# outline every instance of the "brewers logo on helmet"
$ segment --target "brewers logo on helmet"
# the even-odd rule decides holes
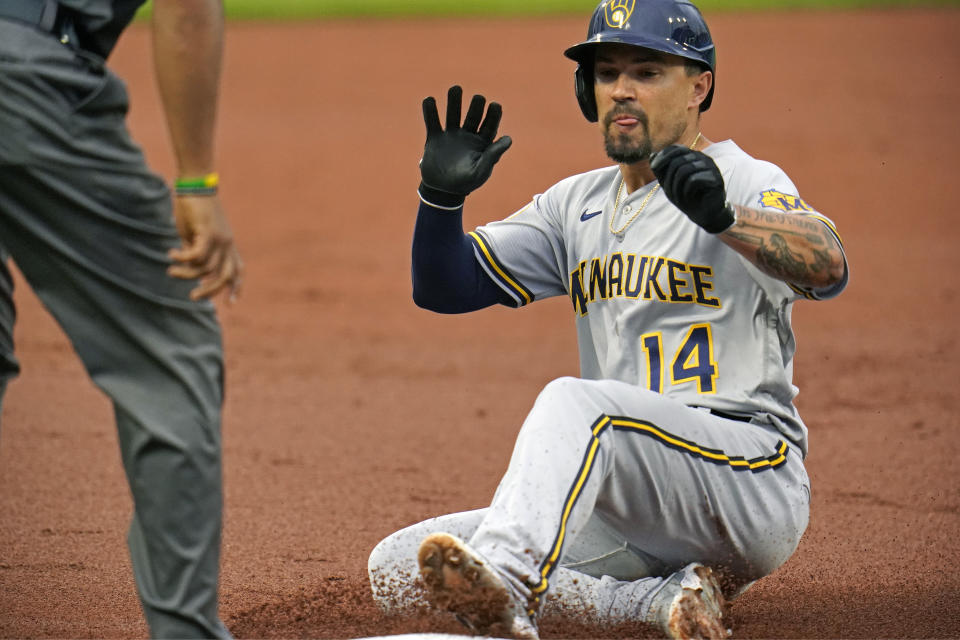
[[[624,29],[634,9],[636,3],[635,0],[613,0],[604,4],[606,23],[612,28]]]

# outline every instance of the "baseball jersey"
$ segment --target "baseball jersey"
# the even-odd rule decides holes
[[[613,211],[621,184],[619,167],[611,166],[567,178],[534,197],[529,204],[506,219],[481,226],[470,234],[477,258],[491,278],[521,307],[541,298],[564,295],[570,298],[577,328],[581,376],[590,379],[614,379],[663,393],[687,404],[744,416],[772,424],[807,454],[807,430],[792,402],[798,390],[791,382],[795,341],[791,323],[791,304],[799,298],[824,299],[839,294],[848,278],[827,289],[804,289],[766,275],[716,237],[702,230],[657,190],[655,181],[620,199],[619,211]],[[802,200],[788,176],[776,165],[750,157],[730,140],[711,145],[703,151],[714,159],[724,178],[729,202],[747,207],[817,217],[836,233],[832,223]],[[619,232],[635,214],[634,222]]]

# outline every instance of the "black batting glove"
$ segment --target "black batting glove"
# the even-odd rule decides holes
[[[429,97],[423,100],[423,113],[427,133],[423,156],[420,162],[421,178],[420,195],[430,202],[443,206],[457,206],[463,203],[466,195],[478,188],[490,177],[494,165],[513,142],[507,135],[494,142],[502,115],[502,107],[497,103],[491,102],[484,118],[485,97],[474,94],[461,127],[460,121],[462,94],[462,87],[454,86],[448,90],[445,131],[441,126],[435,98]]]
[[[734,224],[735,216],[731,205],[727,202],[724,182],[719,169],[711,157],[701,152],[679,145],[671,145],[652,156],[651,167],[668,199],[698,225],[708,232],[714,234],[724,231]]]

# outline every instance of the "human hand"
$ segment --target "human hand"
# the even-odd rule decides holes
[[[240,291],[243,265],[234,243],[232,232],[218,197],[206,195],[201,196],[179,195],[174,198],[174,213],[177,229],[182,241],[182,247],[170,251],[168,255],[175,263],[167,270],[170,276],[185,279],[200,279],[200,284],[190,292],[191,299],[196,300],[212,297],[222,291],[228,291],[228,301],[233,302]]]
[[[715,234],[724,231],[733,225],[735,221],[733,209],[726,200],[725,185],[719,169],[711,157],[701,152],[679,145],[671,145],[653,155],[650,165],[668,199],[694,222],[710,233]]]
[[[447,201],[462,203],[465,196],[482,185],[491,175],[493,166],[513,142],[507,135],[495,140],[502,114],[502,108],[497,102],[491,102],[484,118],[485,97],[474,94],[461,127],[460,121],[462,96],[462,87],[454,86],[448,90],[446,114],[446,130],[441,127],[436,101],[432,96],[423,100],[423,112],[427,135],[423,155],[420,163],[422,186],[448,195]]]

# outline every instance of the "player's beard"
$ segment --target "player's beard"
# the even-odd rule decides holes
[[[677,144],[686,130],[687,125],[682,116],[678,116],[673,127],[666,136],[667,141],[655,148],[650,134],[648,118],[644,112],[621,105],[611,110],[604,118],[604,133],[605,149],[608,157],[619,163],[630,164],[649,160],[653,152],[658,151],[671,144]],[[611,127],[614,119],[621,115],[627,115],[637,119],[642,128],[639,139],[634,138],[627,134],[613,134]]]
[[[606,114],[604,118],[604,135],[605,151],[612,160],[624,164],[631,164],[649,159],[652,151],[652,142],[649,136],[649,124],[646,114],[639,110],[635,110],[621,104]],[[611,129],[614,119],[623,114],[637,119],[642,128],[641,138],[637,139],[633,138],[627,134],[614,134]]]

